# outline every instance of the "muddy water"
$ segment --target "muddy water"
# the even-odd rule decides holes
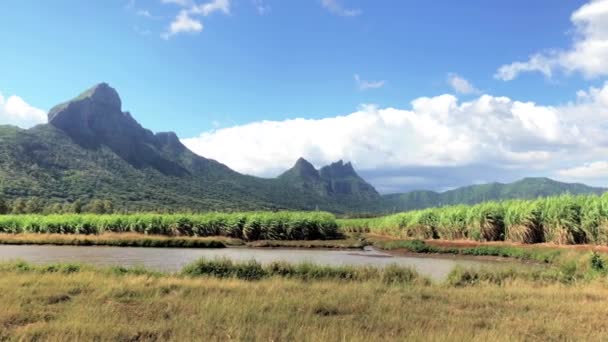
[[[159,271],[174,272],[179,270],[185,265],[202,257],[209,258],[229,258],[236,261],[248,261],[253,259],[263,264],[275,261],[283,261],[293,263],[310,262],[322,265],[364,265],[380,267],[392,264],[414,267],[419,273],[435,280],[443,280],[452,269],[458,265],[469,267],[496,266],[505,264],[486,260],[474,260],[451,257],[432,258],[409,256],[394,256],[370,248],[360,251],[304,249],[261,249],[239,248],[207,249],[142,248],[116,247],[62,246],[0,245],[0,261],[19,260],[35,263],[51,263],[64,262],[83,263],[104,266],[114,265],[131,266],[142,266]]]

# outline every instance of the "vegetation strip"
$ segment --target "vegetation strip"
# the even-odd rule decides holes
[[[32,233],[12,234],[6,234],[0,233],[0,245],[60,245],[93,246],[140,247],[200,248],[216,248],[244,246],[254,248],[281,248],[316,249],[361,249],[369,243],[362,240],[348,239],[326,240],[295,240],[291,241],[271,240],[263,240],[247,242],[240,239],[219,236],[201,237],[175,237],[156,235],[149,235],[134,233],[105,233],[97,235],[69,234],[36,234]]]
[[[323,212],[249,212],[245,213],[171,214],[157,214],[101,215],[87,214],[83,215],[73,214],[51,215],[0,215],[0,233],[43,233],[66,234],[99,234],[108,232],[119,233],[127,232],[154,235],[177,236],[196,236],[200,237],[221,236],[242,239],[249,241],[262,240],[313,240],[334,239],[340,236],[334,215]]]
[[[446,247],[429,244],[421,240],[388,240],[386,241],[378,241],[374,242],[374,246],[380,249],[388,250],[403,249],[415,253],[427,253],[448,254],[478,256],[488,256],[507,257],[546,263],[551,263],[557,259],[562,254],[563,250],[555,248],[528,248],[513,246],[503,246],[489,245],[470,247]]]
[[[499,202],[487,202],[475,205],[459,205],[410,211],[383,217],[362,219],[348,219],[338,220],[338,224],[344,232],[370,232],[404,238],[429,239],[489,241],[509,241],[523,243],[536,243],[549,242],[559,244],[608,244],[608,194],[600,195],[566,195],[528,200],[510,200]]]
[[[291,241],[269,240],[263,240],[250,242],[246,243],[248,247],[261,248],[280,248],[325,249],[362,249],[368,244],[365,240],[345,239],[337,239],[335,240],[297,240]]]
[[[364,281],[378,280],[386,284],[400,284],[404,285],[416,283],[423,284],[429,284],[429,280],[421,276],[413,268],[390,265],[383,268],[356,266],[322,266],[310,263],[291,264],[284,262],[274,262],[267,265],[263,265],[255,261],[251,261],[242,263],[234,262],[229,259],[203,259],[186,266],[181,272],[182,275],[193,276],[208,276],[222,278],[234,278],[246,280],[258,280],[271,277],[279,277],[306,280],[341,280]]]
[[[174,237],[154,236],[148,236],[141,234],[113,234],[91,235],[73,235],[51,234],[0,234],[0,245],[63,245],[86,246],[104,246],[127,247],[148,247],[189,248],[223,248],[229,245],[243,245],[242,240],[231,239],[219,237],[215,238]]]

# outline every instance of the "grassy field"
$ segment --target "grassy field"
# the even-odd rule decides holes
[[[267,340],[354,341],[385,340],[453,341],[552,340],[604,340],[608,338],[605,318],[608,313],[608,289],[603,276],[591,280],[572,283],[552,282],[541,284],[534,280],[515,277],[498,285],[495,281],[457,282],[452,280],[445,284],[430,284],[415,277],[392,284],[376,279],[317,278],[306,280],[275,275],[254,281],[231,277],[162,275],[143,270],[111,269],[97,269],[75,265],[34,266],[18,263],[0,265],[0,340],[122,340],[139,341],[170,340]],[[451,278],[470,279],[465,270],[457,270]]]
[[[134,214],[122,215],[118,214],[108,215],[79,214],[43,215],[0,215],[0,233],[9,233],[82,234],[123,233],[127,232],[154,235],[177,236],[195,236],[199,237],[220,236],[242,239],[249,241],[262,240],[311,240],[336,238],[340,236],[334,215],[323,212],[248,212],[244,213],[170,214]]]
[[[608,193],[601,196],[591,195],[573,196],[567,195],[529,200],[511,200],[500,202],[487,202],[475,205],[460,205],[411,211],[382,217],[366,219],[350,219],[338,220],[338,224],[344,232],[368,232],[404,238],[457,240],[462,239],[480,241],[509,241],[523,243],[541,243],[548,242],[558,244],[608,244]]]

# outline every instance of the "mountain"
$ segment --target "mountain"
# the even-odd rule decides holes
[[[338,168],[322,178],[328,186],[326,192],[307,189],[286,179],[267,179],[243,175],[214,160],[201,157],[188,150],[173,132],[154,133],[144,128],[127,112],[122,112],[120,96],[109,84],[102,83],[95,86],[73,99],[52,108],[48,114],[48,123],[26,130],[11,126],[0,126],[0,193],[9,199],[24,197],[39,197],[51,202],[71,202],[76,200],[111,199],[116,207],[132,210],[174,209],[215,210],[294,209],[321,209],[339,212],[356,210],[360,200],[356,197],[365,186],[375,191],[352,171],[348,173]]]
[[[12,126],[0,126],[0,196],[10,199],[38,197],[49,203],[70,203],[79,199],[86,203],[94,199],[112,200],[115,208],[126,210],[228,210],[287,209],[310,210],[318,209],[341,213],[369,212],[380,213],[459,203],[477,203],[482,201],[512,198],[530,198],[566,193],[602,193],[604,189],[590,187],[580,184],[566,184],[543,178],[527,178],[511,184],[495,183],[465,187],[441,193],[429,191],[416,191],[403,194],[380,195],[373,187],[357,174],[352,164],[341,160],[318,169],[303,158],[298,159],[293,167],[273,180],[240,174],[217,161],[196,155],[182,144],[175,133],[169,132],[154,133],[142,127],[129,112],[123,111],[119,94],[106,83],[100,83],[71,100],[54,107],[48,112],[48,123],[25,130]]]
[[[302,158],[300,158],[293,167],[282,174],[278,178],[300,189],[313,192],[324,197],[340,198],[352,201],[371,201],[380,199],[380,195],[373,186],[368,183],[356,173],[351,163],[345,163],[341,160],[332,164],[325,166],[318,170],[309,162]]]
[[[309,162],[303,158],[299,158],[293,167],[279,176],[278,179],[292,186],[302,190],[311,191],[319,195],[328,195],[328,186],[321,177],[317,169]]]
[[[431,191],[413,191],[408,193],[384,195],[380,204],[377,208],[381,211],[401,211],[446,205],[463,204],[473,204],[493,200],[518,199],[530,199],[558,195],[567,193],[572,194],[601,194],[608,189],[592,187],[583,184],[559,182],[548,178],[534,178],[530,177],[509,184],[493,183],[467,186],[440,193]]]
[[[377,200],[380,196],[376,189],[360,177],[355,171],[351,163],[345,163],[341,160],[321,168],[319,172],[320,176],[327,184],[329,195],[347,197],[354,197],[361,200]]]

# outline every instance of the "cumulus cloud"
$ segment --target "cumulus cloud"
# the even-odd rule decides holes
[[[557,69],[567,73],[578,72],[588,79],[608,75],[608,36],[608,0],[592,0],[575,11],[570,18],[574,27],[575,37],[570,48],[563,50],[554,49],[544,53],[536,53],[530,56],[527,61],[521,61],[501,66],[495,74],[495,78],[506,81],[514,80],[522,72],[539,72],[550,78]]]
[[[24,128],[28,128],[37,124],[43,123],[47,121],[46,113],[45,111],[34,107],[25,102],[21,97],[13,95],[5,99],[3,95],[0,92],[0,124],[6,124],[18,126]]]
[[[556,173],[560,176],[565,177],[571,179],[582,179],[584,180],[602,178],[608,178],[608,161],[596,161],[592,162],[586,163],[580,166],[560,170]]]
[[[354,78],[354,79],[358,88],[361,90],[371,89],[375,89],[380,88],[384,86],[386,82],[385,80],[375,81],[369,81],[361,79],[359,75],[355,73]]]
[[[320,119],[297,118],[280,121],[262,121],[204,132],[200,136],[183,140],[184,144],[200,155],[216,159],[241,172],[262,176],[274,176],[292,165],[298,157],[305,157],[316,165],[323,165],[339,159],[351,160],[364,175],[370,170],[401,170],[426,168],[445,170],[455,168],[468,170],[480,167],[503,170],[503,175],[554,175],[556,170],[562,169],[566,160],[574,165],[597,160],[608,153],[608,127],[605,123],[608,118],[608,82],[601,88],[591,88],[579,93],[576,101],[560,106],[547,106],[484,94],[470,101],[461,102],[453,95],[448,94],[432,97],[423,97],[412,100],[410,108],[381,108],[374,106],[363,106],[353,113]],[[381,175],[375,175],[375,184],[383,184],[387,190],[390,182],[405,176],[412,180],[428,179],[427,173],[394,174],[383,180]],[[470,183],[485,176],[478,173],[463,184]],[[445,173],[435,178],[435,183],[449,175]],[[494,170],[491,175],[500,174]]]
[[[331,13],[340,16],[352,17],[360,15],[363,12],[359,9],[351,9],[347,8],[338,0],[321,0],[321,6]]]
[[[457,93],[462,94],[477,94],[481,92],[476,88],[466,79],[459,75],[454,73],[450,73],[447,78],[447,82],[450,87]]]
[[[182,33],[197,33],[203,31],[203,24],[197,19],[192,18],[188,11],[182,9],[174,20],[170,25],[168,31],[162,34],[162,38],[167,39],[177,34]]]
[[[230,0],[214,0],[207,3],[198,4],[200,5],[194,5],[191,9],[192,14],[199,14],[205,16],[207,16],[215,12],[221,12],[225,14],[230,14]]]
[[[160,35],[164,39],[168,39],[180,33],[198,33],[202,31],[204,27],[203,23],[196,16],[208,16],[216,12],[220,12],[224,14],[230,14],[230,0],[215,0],[205,3],[197,4],[193,1],[187,0],[162,0],[163,3],[172,3],[184,7],[170,24],[167,30]]]

